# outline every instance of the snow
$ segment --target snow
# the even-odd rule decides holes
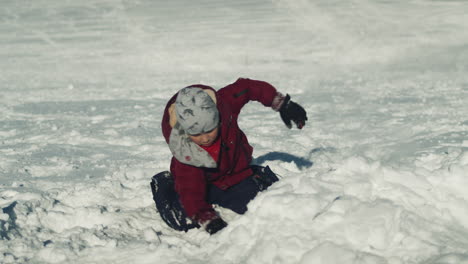
[[[0,209],[0,263],[286,263],[459,264],[468,263],[468,69],[468,3],[464,1],[329,1],[287,0],[191,1],[109,0],[61,1],[40,0],[36,1],[3,1],[0,11]],[[175,91],[190,84],[201,83],[219,88],[235,81],[239,76],[268,81],[306,108],[310,120],[303,130],[288,130],[275,112],[256,103],[246,105],[239,122],[253,147],[257,163],[270,166],[282,179],[251,202],[246,215],[239,215],[222,208],[217,208],[229,224],[227,228],[212,236],[201,230],[178,232],[167,227],[156,211],[149,186],[151,176],[168,168],[171,155],[162,136],[160,123],[165,103]]]

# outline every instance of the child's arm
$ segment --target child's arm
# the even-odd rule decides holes
[[[203,226],[207,225],[214,220],[220,218],[211,205],[206,202],[206,181],[203,169],[184,164],[173,158],[171,164],[171,172],[174,176],[176,193],[178,193],[182,206],[185,210],[187,215],[193,220]]]
[[[283,94],[279,92],[269,83],[262,81],[240,78],[234,83],[223,88],[218,91],[218,95],[222,97],[225,102],[231,105],[233,113],[237,115],[239,114],[242,107],[251,100],[257,101],[268,107],[271,107],[274,111],[279,111],[282,119],[288,128],[292,127],[291,121],[295,123],[298,128],[301,130],[307,120],[307,115],[305,110],[299,105],[291,100],[289,95],[284,96]]]
[[[268,107],[272,107],[275,111],[279,110],[285,98],[285,96],[277,91],[275,87],[268,83],[263,81],[253,80],[249,79],[239,78],[237,81],[221,89],[216,93],[220,96],[231,105],[232,109],[235,114],[238,114],[243,106],[247,103],[252,100],[257,101]]]

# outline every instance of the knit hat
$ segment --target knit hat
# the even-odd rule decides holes
[[[216,104],[213,100],[203,89],[196,87],[187,87],[180,90],[176,99],[175,104],[178,122],[187,134],[192,135],[200,134],[208,132],[216,128],[219,122],[219,113]]]

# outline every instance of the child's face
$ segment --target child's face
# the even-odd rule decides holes
[[[212,145],[216,140],[218,135],[219,129],[217,126],[216,128],[206,133],[204,133],[196,135],[189,135],[190,139],[195,143],[199,145],[207,147],[208,146]]]

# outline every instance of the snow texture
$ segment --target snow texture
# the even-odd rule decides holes
[[[0,14],[0,263],[245,263],[468,264],[468,1],[414,0],[410,1],[242,0],[235,1],[191,0],[158,1],[146,0],[21,1],[3,0]],[[287,129],[276,113],[258,103],[249,103],[241,114],[240,125],[249,138],[258,164],[268,165],[283,178],[250,203],[248,212],[241,216],[222,208],[218,209],[230,226],[211,237],[203,230],[179,232],[168,229],[156,211],[149,186],[151,176],[168,168],[171,154],[161,134],[160,123],[165,103],[177,90],[190,84],[201,83],[219,88],[235,81],[239,76],[268,81],[307,109],[310,120],[303,130]]]

